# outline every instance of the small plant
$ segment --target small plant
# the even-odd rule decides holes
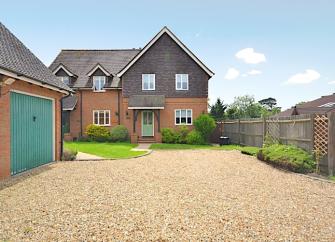
[[[208,142],[209,137],[212,133],[216,126],[215,120],[210,116],[207,114],[201,114],[199,117],[194,120],[194,125],[197,132],[199,132],[205,142]]]
[[[78,152],[75,150],[66,149],[63,151],[62,160],[67,161],[71,161],[75,160]]]
[[[127,128],[123,125],[117,125],[111,129],[110,134],[109,140],[113,142],[118,142],[125,141],[129,140],[129,133]]]
[[[189,133],[188,134],[186,138],[186,142],[187,144],[198,145],[206,144],[206,142],[203,137],[201,133],[195,130],[193,130]]]
[[[90,124],[92,125],[88,125],[86,129],[86,134],[91,141],[104,142],[108,140],[110,136],[110,133],[108,129],[102,126],[97,126],[99,125]]]
[[[162,138],[162,142],[165,143],[175,143],[177,139],[177,136],[175,130],[171,128],[162,128],[161,130]]]
[[[179,140],[175,141],[180,144],[186,144],[187,142],[187,135],[188,135],[190,131],[187,126],[183,125],[184,126],[181,126],[177,129],[176,134],[176,138]]]

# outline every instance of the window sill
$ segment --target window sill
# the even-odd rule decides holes
[[[174,124],[177,126],[185,125],[190,126],[194,124],[190,123],[192,124],[180,123],[182,124]]]
[[[105,127],[110,127],[112,125],[108,124],[104,125],[97,124],[93,124],[95,125]]]
[[[106,92],[106,90],[94,91],[93,89],[93,92],[97,93],[102,92]]]

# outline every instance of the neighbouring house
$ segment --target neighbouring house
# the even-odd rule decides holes
[[[27,48],[0,22],[0,179],[2,179],[52,161],[60,160],[61,156],[61,98],[69,94],[72,90],[62,82]]]
[[[208,89],[208,80],[215,74],[203,63],[165,26],[143,49],[85,50],[62,50],[53,62],[49,68],[65,83],[76,91],[76,95],[65,99],[63,107],[63,124],[65,132],[65,139],[77,139],[85,134],[85,129],[90,123],[110,128],[119,124],[125,125],[129,130],[132,142],[161,142],[161,129],[167,127],[175,128],[181,125],[187,125],[192,128],[193,120],[202,113],[207,113]]]
[[[309,114],[323,114],[327,113],[331,111],[335,111],[335,93],[332,93],[334,94],[323,96],[321,97],[312,101],[305,102],[297,105],[280,113],[274,116],[279,117],[292,116],[296,115]]]

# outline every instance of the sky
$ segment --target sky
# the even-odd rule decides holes
[[[191,51],[202,60],[215,74],[209,81],[209,99],[212,104],[218,96],[228,104],[234,101],[234,97],[248,94],[254,96],[257,101],[269,97],[276,98],[279,106],[284,109],[293,106],[298,102],[312,100],[323,95],[335,93],[335,0],[223,0],[219,1],[211,0],[180,0],[104,1],[98,0],[94,1],[78,0],[39,1],[35,0],[25,1],[12,0],[1,2],[0,21],[8,28],[36,55],[48,66],[62,49],[111,49],[143,47],[164,26],[168,26]]]

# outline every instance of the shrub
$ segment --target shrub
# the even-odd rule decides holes
[[[71,161],[75,160],[78,152],[74,150],[70,150],[66,149],[63,151],[62,160],[67,161]]]
[[[190,132],[187,126],[183,125],[184,126],[181,126],[177,129],[176,134],[176,143],[182,144],[186,144],[187,142],[187,136],[189,133]]]
[[[86,134],[91,141],[104,142],[108,140],[110,136],[110,133],[108,129],[102,126],[96,126],[98,125],[90,124],[92,125],[88,125],[86,129]]]
[[[110,132],[110,141],[115,142],[127,141],[129,138],[129,134],[127,128],[123,125],[118,125],[114,127],[113,127]]]
[[[177,139],[176,131],[171,128],[162,128],[161,130],[162,138],[162,142],[165,143],[175,143]]]
[[[315,168],[315,161],[312,156],[312,155],[300,148],[290,145],[273,144],[260,149],[257,155],[257,158],[268,163],[294,172],[303,173],[313,172]]]
[[[215,120],[210,116],[207,114],[203,114],[194,120],[194,124],[196,131],[198,131],[201,135],[204,141],[208,142],[209,137],[212,133],[216,126]]]
[[[195,130],[191,130],[193,131],[189,132],[186,138],[186,143],[189,144],[199,145],[204,144],[206,143],[203,137],[200,132],[199,132]]]

